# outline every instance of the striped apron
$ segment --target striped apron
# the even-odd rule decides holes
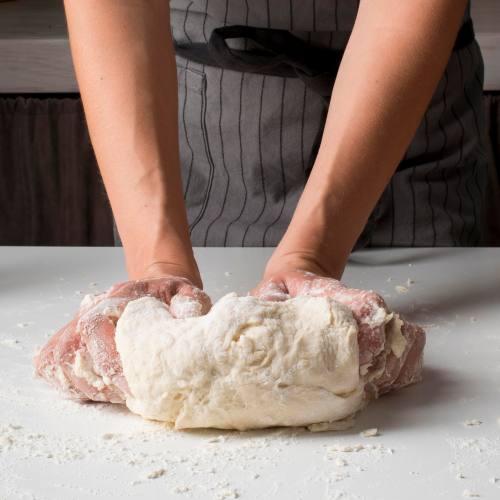
[[[297,74],[275,73],[262,69],[252,72],[190,56],[185,51],[197,46],[204,51],[214,30],[234,26],[283,30],[314,51],[330,51],[336,61],[346,46],[357,15],[359,0],[282,0],[171,0],[171,28],[176,54],[179,94],[179,140],[184,194],[193,246],[276,246],[286,231],[315,160],[326,116],[325,96]],[[473,36],[466,44],[455,48],[415,135],[402,160],[376,206],[356,246],[481,246],[480,206],[486,180],[487,160],[484,143],[483,88],[484,67],[479,47]],[[242,58],[268,56],[270,51],[255,41],[255,35],[244,38],[226,37],[223,43]],[[461,24],[463,28],[470,19],[470,0]]]

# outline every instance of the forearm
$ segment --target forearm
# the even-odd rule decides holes
[[[277,255],[285,267],[287,260],[292,261],[298,253],[318,262],[324,273],[340,279],[348,257],[372,210],[397,167],[417,129],[448,61],[466,4],[466,0],[362,0],[356,22],[342,61],[335,84],[320,149],[312,172],[288,230],[278,248]]]
[[[142,277],[147,267],[156,262],[166,262],[183,267],[193,267],[193,259],[183,198],[179,156],[177,75],[170,26],[169,2],[162,0],[143,2],[139,0],[65,0],[72,52],[90,134],[95,152],[125,250],[129,275],[133,278]]]

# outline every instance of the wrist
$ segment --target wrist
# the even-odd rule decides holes
[[[182,234],[167,226],[163,231],[136,236],[135,240],[123,242],[126,258],[126,266],[130,279],[133,280],[171,275],[185,277],[201,288],[202,282],[189,237],[189,233]]]
[[[319,276],[333,278],[337,280],[341,279],[347,260],[337,258],[334,256],[321,256],[310,250],[299,250],[287,251],[287,249],[278,247],[269,261],[266,267],[263,279],[267,279],[274,275],[292,271],[300,271],[309,272]]]

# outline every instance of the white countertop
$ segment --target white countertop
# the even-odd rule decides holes
[[[34,380],[31,364],[36,344],[41,346],[77,312],[82,296],[74,292],[95,293],[127,278],[121,248],[4,248],[0,248],[0,499],[66,499],[117,498],[154,499],[213,498],[272,499],[459,499],[467,489],[486,499],[500,499],[500,482],[490,482],[494,476],[500,477],[500,249],[401,249],[357,251],[351,258],[343,280],[348,286],[375,290],[383,295],[389,307],[421,325],[437,325],[428,329],[422,382],[389,394],[373,402],[356,417],[356,426],[346,431],[314,434],[305,431],[274,429],[245,432],[209,430],[174,432],[162,423],[148,422],[129,412],[123,405],[67,402],[42,380]],[[257,283],[272,249],[206,249],[195,250],[206,288],[214,301],[232,290],[244,295]],[[375,448],[351,453],[329,452],[326,448],[335,444],[372,444]],[[376,427],[381,435],[370,438],[359,437],[360,430]],[[407,292],[395,290],[395,285],[407,285],[408,277],[414,281]],[[481,425],[465,426],[465,420],[481,419]]]

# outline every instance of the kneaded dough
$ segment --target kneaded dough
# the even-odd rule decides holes
[[[269,302],[253,297],[241,297],[230,293],[216,303],[207,315],[188,319],[174,319],[165,304],[152,297],[145,297],[129,303],[117,323],[116,344],[122,360],[124,373],[133,395],[127,397],[126,404],[131,411],[146,418],[174,423],[177,429],[204,427],[245,430],[273,426],[306,426],[312,424],[337,421],[348,417],[366,405],[369,397],[363,390],[368,378],[360,373],[358,358],[357,325],[350,308],[330,298],[306,296],[290,299],[284,302]],[[385,324],[393,317],[392,313],[382,320]],[[394,345],[402,340],[399,336],[393,340]]]

